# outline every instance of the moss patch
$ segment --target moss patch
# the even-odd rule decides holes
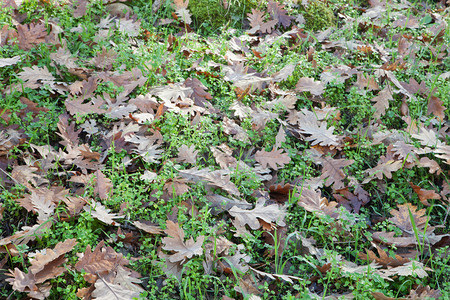
[[[302,11],[301,12],[305,19],[305,27],[310,30],[315,31],[321,30],[330,27],[335,26],[336,22],[336,19],[334,15],[333,10],[329,7],[323,2],[319,0],[311,0],[313,1],[308,1],[308,5],[301,6]]]

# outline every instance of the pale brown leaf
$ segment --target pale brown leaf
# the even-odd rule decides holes
[[[83,209],[88,212],[95,218],[102,222],[106,223],[106,224],[118,226],[120,224],[116,223],[115,219],[119,219],[125,217],[114,213],[110,213],[111,210],[102,205],[100,202],[94,202],[89,206],[85,206]]]
[[[75,266],[76,270],[80,272],[83,270],[88,273],[95,275],[96,274],[103,276],[108,274],[114,270],[119,266],[123,266],[128,264],[128,260],[124,258],[122,254],[118,253],[111,247],[104,247],[104,241],[101,241],[92,252],[89,244],[83,254],[77,254],[80,258]]]
[[[291,160],[288,154],[287,153],[283,153],[283,149],[275,149],[275,147],[272,151],[268,152],[263,149],[255,153],[255,160],[261,164],[263,168],[265,168],[269,167],[274,170],[277,170],[284,167],[284,165],[288,164]]]
[[[32,23],[21,25],[23,24],[18,24],[17,27],[18,38],[19,48],[27,51],[32,49],[36,45],[45,42],[45,38],[47,37],[47,31],[44,22],[39,23]]]
[[[285,208],[276,204],[272,204],[264,207],[265,201],[258,201],[254,209],[248,210],[243,209],[233,206],[229,211],[230,215],[238,219],[239,223],[243,225],[247,225],[254,230],[259,229],[261,225],[258,219],[260,219],[268,223],[275,223],[279,226],[285,226],[284,220],[285,214],[286,216]]]
[[[445,117],[445,112],[446,108],[442,100],[435,96],[431,96],[429,97],[428,108],[428,114],[432,114],[437,117],[441,121],[443,121]]]
[[[309,92],[313,95],[318,96],[322,95],[325,91],[325,84],[320,81],[316,81],[312,78],[305,77],[301,78],[300,78],[296,85],[296,89],[295,90],[299,92]]]
[[[94,189],[94,193],[99,195],[100,199],[105,200],[110,196],[111,196],[112,190],[112,184],[111,180],[104,175],[100,170],[98,170],[94,173],[95,175],[95,181],[96,183]]]
[[[319,214],[325,214],[330,216],[336,219],[339,215],[337,208],[338,203],[333,201],[329,203],[326,198],[321,196],[321,193],[308,188],[302,188],[300,198],[298,204],[306,210],[310,212],[315,212]]]
[[[326,179],[325,184],[327,186],[333,185],[333,189],[336,190],[344,188],[344,184],[343,180],[346,178],[346,174],[342,170],[343,168],[349,166],[354,163],[354,160],[348,159],[334,159],[330,157],[325,157],[321,159],[322,167],[322,175],[319,177],[322,179]]]
[[[414,234],[413,227],[414,226],[420,231],[423,231],[427,223],[428,218],[426,214],[426,209],[417,210],[417,207],[409,203],[405,203],[407,204],[398,205],[398,210],[393,209],[389,212],[394,216],[388,219],[398,227],[405,232],[409,234]],[[411,213],[414,221],[414,225],[411,223],[410,214]],[[427,230],[433,229],[428,226]]]
[[[379,164],[375,167],[365,171],[369,175],[368,176],[362,183],[364,184],[369,182],[375,178],[378,178],[380,181],[383,177],[383,175],[387,177],[388,179],[392,178],[392,172],[394,172],[402,168],[402,161],[398,161],[390,160],[389,161]]]
[[[374,117],[378,119],[379,118],[384,115],[387,108],[389,108],[389,101],[395,100],[393,98],[392,90],[388,84],[383,90],[378,93],[379,94],[370,100],[373,102],[375,102],[374,106],[376,110],[374,114]]]
[[[132,223],[138,228],[148,233],[153,234],[160,234],[162,233],[162,229],[158,226],[154,224],[150,224],[146,221],[136,221]]]
[[[178,223],[175,223],[169,220],[166,222],[167,228],[164,232],[169,236],[162,239],[163,244],[162,249],[169,251],[173,251],[177,252],[169,256],[169,261],[173,263],[174,262],[183,261],[192,257],[195,255],[198,256],[203,254],[202,245],[205,239],[205,236],[199,236],[195,242],[192,237],[185,242],[184,239],[185,235],[183,229],[179,227]]]
[[[195,164],[196,162],[197,156],[199,151],[197,150],[195,150],[195,145],[188,146],[184,144],[177,150],[179,151],[178,155],[177,159],[176,157],[177,162]]]

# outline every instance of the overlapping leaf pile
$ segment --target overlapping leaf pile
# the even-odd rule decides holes
[[[120,3],[103,2],[105,14],[92,18],[92,28],[82,26],[97,3],[84,0],[69,4],[44,1],[37,6],[57,14],[68,10],[73,16],[73,24],[58,23],[58,19],[30,19],[13,0],[1,2],[14,22],[1,28],[1,51],[0,65],[11,78],[3,78],[2,99],[15,99],[15,109],[2,102],[0,133],[0,167],[3,190],[28,217],[18,217],[14,203],[3,201],[3,221],[14,225],[3,225],[0,243],[7,288],[34,298],[59,297],[57,287],[71,281],[77,296],[86,299],[129,299],[161,292],[164,284],[151,273],[154,267],[167,279],[178,278],[181,291],[187,276],[214,277],[235,288],[214,294],[213,283],[204,284],[203,297],[270,297],[268,291],[315,297],[329,294],[351,296],[351,288],[332,283],[327,290],[324,279],[336,272],[343,278],[362,273],[393,285],[406,278],[422,279],[423,285],[411,285],[403,294],[410,299],[441,296],[437,282],[427,278],[434,270],[430,259],[450,244],[448,212],[450,188],[447,179],[450,161],[449,128],[446,109],[450,101],[448,6],[436,11],[417,11],[410,2],[394,3],[371,1],[355,15],[356,8],[348,5],[337,11],[341,24],[318,33],[306,31],[296,5],[284,5],[271,1],[248,14],[247,31],[215,39],[198,36],[193,30],[187,1],[174,1],[172,19],[159,19],[158,35],[143,29],[145,22]],[[38,122],[51,111],[30,96],[45,90],[53,103],[59,103],[56,135],[49,142],[31,140],[20,119]],[[357,109],[369,112],[370,117],[355,125],[356,112],[345,100],[352,93],[373,103]],[[412,192],[398,203],[390,187],[407,172],[412,175],[407,187]],[[330,252],[330,243],[350,243],[361,238],[363,246],[342,255]],[[300,228],[300,213],[304,218],[327,226],[320,242],[314,228]],[[126,39],[133,64],[122,59],[117,39]],[[101,49],[90,57],[79,56],[74,43]],[[305,272],[303,259],[282,263],[284,253],[295,253],[308,262],[309,273]],[[114,195],[123,195],[121,180],[136,188],[129,198],[117,199]],[[412,68],[431,72],[419,82],[406,71]],[[375,216],[380,199],[388,204],[390,216]],[[356,27],[362,38],[357,41],[339,33]],[[377,288],[365,291],[377,299],[389,299]],[[430,218],[438,206],[444,213],[444,218]],[[288,175],[300,165],[306,166],[303,174]],[[32,57],[38,49],[46,49],[47,57]],[[82,231],[94,236],[95,244],[83,239]],[[71,227],[73,234],[51,235]],[[165,55],[153,62],[157,48]],[[354,229],[357,223],[364,224],[357,237]],[[394,22],[383,23],[388,12]],[[360,157],[366,149],[375,156]],[[179,297],[181,292],[173,291],[171,297]],[[182,136],[175,143],[172,134]],[[192,136],[198,136],[198,144],[193,143]],[[9,57],[15,48],[20,54]],[[325,64],[324,55],[332,61]]]

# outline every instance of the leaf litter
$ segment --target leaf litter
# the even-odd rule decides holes
[[[392,283],[411,276],[429,285],[415,285],[402,292],[407,299],[442,296],[430,275],[435,271],[429,261],[450,243],[447,170],[450,159],[448,145],[448,96],[424,78],[411,78],[405,68],[439,69],[448,65],[448,2],[440,1],[441,8],[406,16],[403,11],[413,4],[370,1],[350,17],[351,5],[336,11],[339,18],[338,30],[346,31],[351,24],[358,28],[359,40],[328,30],[318,32],[306,31],[297,7],[314,5],[305,0],[298,4],[270,2],[248,12],[243,30],[233,37],[207,38],[195,34],[195,20],[188,1],[175,0],[171,19],[160,19],[154,31],[170,28],[171,34],[148,32],[146,21],[119,3],[108,4],[107,14],[91,20],[98,32],[86,40],[81,22],[92,8],[90,0],[71,5],[42,1],[37,6],[71,10],[75,24],[71,27],[43,17],[31,21],[17,11],[21,3],[5,2],[3,6],[14,21],[0,29],[0,46],[20,49],[20,55],[0,58],[0,70],[9,77],[2,84],[2,97],[20,97],[19,107],[0,106],[0,175],[3,190],[14,202],[2,201],[0,218],[12,224],[3,226],[0,251],[9,289],[39,300],[55,295],[59,277],[82,273],[83,284],[76,286],[76,296],[85,299],[131,299],[152,290],[147,268],[135,267],[150,253],[138,249],[155,247],[150,265],[159,268],[165,278],[183,280],[191,263],[200,262],[196,271],[233,281],[233,290],[221,292],[222,299],[245,297],[259,299],[265,282],[272,292],[281,287],[284,293],[295,291],[285,284],[301,283],[308,297],[351,297],[348,289],[324,285],[323,276],[332,276],[332,266],[344,277],[372,274]],[[315,240],[319,237],[292,223],[299,211],[312,220],[327,220],[323,236],[337,243],[355,238],[353,227],[364,222],[364,249],[354,250],[352,255],[330,254],[333,247]],[[37,142],[25,128],[51,109],[33,96],[37,91],[58,104],[54,138]],[[377,220],[372,205],[409,170],[428,176],[425,183],[417,174],[406,181],[410,194],[391,204],[389,215]],[[364,109],[371,113],[359,124],[352,123],[351,105],[346,107],[333,100],[332,89],[343,86],[342,93],[367,99]],[[49,243],[43,242],[56,227],[85,223],[94,224],[104,232],[89,240],[62,234]],[[123,187],[115,174],[144,181],[145,198],[121,198]],[[113,39],[105,43],[113,34],[127,40],[131,54],[141,59],[138,67],[118,62],[120,55]],[[304,278],[294,260],[281,264],[285,250],[294,244],[313,275]],[[288,55],[290,50],[306,59],[280,66],[266,59],[273,51]],[[144,55],[150,40],[168,55],[156,64]],[[187,73],[177,77],[166,77],[179,50]],[[87,57],[78,56],[69,38],[74,36],[85,47],[99,47]],[[378,154],[358,162],[353,151],[378,146]],[[27,56],[40,47],[49,50],[48,64]],[[219,100],[220,94],[214,85],[224,86],[233,97],[225,107]],[[435,205],[445,208],[440,223],[429,215]],[[448,72],[436,75],[426,74],[448,88]],[[165,127],[187,132],[185,140],[177,141]],[[183,130],[168,122],[172,115],[187,121]],[[382,21],[386,9],[392,9],[395,21],[384,25]],[[14,204],[28,214],[19,222],[13,213]],[[311,171],[286,175],[302,162]],[[171,207],[161,215],[132,213]],[[319,55],[329,55],[334,62],[322,67]],[[393,299],[373,289],[369,294],[376,299]],[[251,240],[264,245],[260,250],[248,246]],[[193,230],[190,223],[211,218]],[[221,141],[211,143],[211,133],[219,134]],[[107,239],[115,226],[120,237]],[[203,128],[210,121],[217,132]],[[419,53],[422,46],[430,55]],[[387,33],[393,38],[388,46]],[[160,8],[157,0],[152,9]]]

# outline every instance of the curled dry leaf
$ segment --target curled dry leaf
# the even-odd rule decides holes
[[[38,253],[31,261],[31,265],[28,269],[28,273],[24,273],[17,268],[13,271],[11,269],[8,274],[11,278],[6,279],[13,287],[14,290],[22,292],[27,292],[30,297],[38,299],[44,299],[49,296],[50,285],[43,283],[49,279],[56,278],[68,270],[64,267],[59,267],[68,260],[63,256],[72,250],[77,243],[75,239],[69,239],[65,241],[57,244],[54,249],[46,249],[42,253]]]

